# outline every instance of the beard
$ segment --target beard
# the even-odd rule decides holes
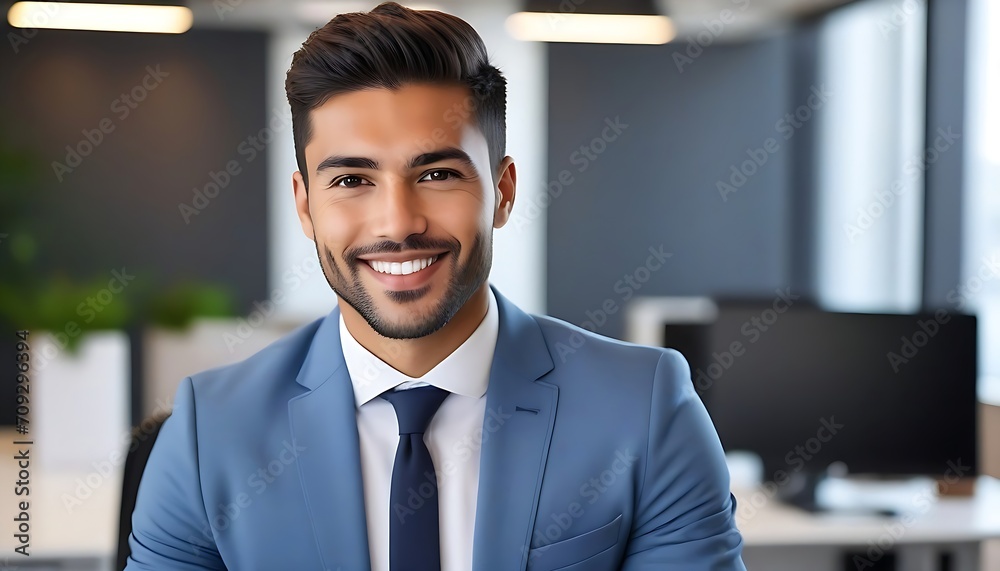
[[[488,278],[492,263],[492,232],[478,232],[474,239],[468,259],[462,265],[458,265],[462,248],[458,241],[437,240],[417,235],[410,236],[402,243],[384,241],[368,246],[348,249],[344,254],[346,273],[327,247],[316,242],[317,254],[325,277],[332,290],[359,313],[374,331],[384,337],[392,339],[413,339],[430,335],[446,325]],[[395,253],[413,249],[445,250],[447,259],[437,261],[447,263],[450,275],[444,296],[435,306],[423,309],[410,323],[391,322],[377,305],[361,280],[359,264],[367,263],[358,256],[380,253]],[[394,302],[401,305],[413,304],[430,294],[431,284],[418,289],[399,291],[385,290],[385,295]]]

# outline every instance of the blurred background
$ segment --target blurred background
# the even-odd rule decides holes
[[[523,309],[568,320],[605,336],[680,348],[728,451],[749,569],[1000,570],[1000,262],[1000,4],[989,0],[463,0],[410,5],[447,11],[472,23],[508,81],[507,150],[518,166],[518,194],[511,223],[496,232],[492,284]],[[183,376],[245,358],[294,328],[327,314],[336,303],[295,216],[290,180],[296,166],[283,80],[292,56],[310,32],[341,12],[368,10],[378,2],[231,0],[86,5],[2,1],[0,73],[0,357],[12,363],[30,346],[30,366],[0,377],[0,424],[11,455],[25,438],[32,442],[30,559],[18,554],[18,497],[3,492],[0,568],[111,569],[117,565],[140,442],[150,444]],[[15,488],[19,469],[5,460],[3,489]]]

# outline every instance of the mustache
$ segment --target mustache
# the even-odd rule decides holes
[[[398,253],[410,250],[444,250],[458,255],[461,249],[461,244],[456,240],[437,239],[419,235],[410,235],[402,243],[389,240],[384,240],[370,244],[350,248],[344,251],[344,259],[351,263],[357,263],[357,257],[385,253]]]

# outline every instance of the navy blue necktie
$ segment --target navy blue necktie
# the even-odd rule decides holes
[[[440,571],[440,552],[437,480],[431,456],[423,440],[424,433],[436,411],[449,393],[432,385],[412,389],[386,392],[379,396],[392,403],[397,416],[400,437],[396,453],[391,477],[389,534],[391,571]]]

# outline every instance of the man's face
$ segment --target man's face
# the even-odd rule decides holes
[[[323,271],[332,289],[381,335],[392,338],[414,338],[428,335],[444,326],[488,278],[492,260],[492,230],[505,224],[513,198],[514,169],[508,156],[501,164],[499,181],[494,185],[486,140],[476,126],[468,89],[459,86],[409,85],[396,90],[372,89],[336,95],[311,112],[312,136],[305,149],[309,186],[307,194],[300,172],[293,176],[297,208],[304,233],[314,239]]]

